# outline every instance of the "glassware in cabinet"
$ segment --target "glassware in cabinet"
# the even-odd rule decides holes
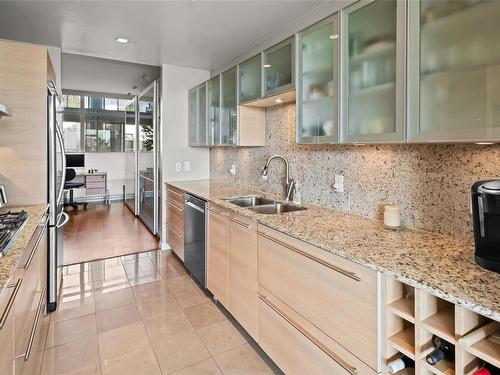
[[[338,21],[338,13],[304,30],[298,34],[297,41],[298,46],[297,55],[297,69],[298,73],[297,84],[297,115],[296,119],[297,129],[297,143],[301,144],[314,143],[334,143],[338,141],[338,106],[339,100],[338,69],[339,64],[338,43],[339,38]]]

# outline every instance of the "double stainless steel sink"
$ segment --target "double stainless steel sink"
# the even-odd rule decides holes
[[[236,205],[240,207],[245,207],[257,213],[262,214],[282,214],[284,213],[304,210],[307,208],[289,203],[281,203],[271,199],[258,196],[241,196],[243,197],[226,198],[222,199],[225,201]]]

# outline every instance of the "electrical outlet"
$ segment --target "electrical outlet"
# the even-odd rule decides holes
[[[190,161],[184,161],[184,170],[186,171],[190,171],[191,169],[191,165]]]
[[[343,193],[344,191],[344,176],[342,175],[335,175],[334,184],[333,186],[335,190],[335,192],[339,193]]]
[[[181,172],[182,170],[182,165],[180,161],[175,163],[175,168],[176,172]]]
[[[230,170],[229,168],[229,173],[232,175],[236,175],[236,167],[235,163],[232,163],[231,166]]]

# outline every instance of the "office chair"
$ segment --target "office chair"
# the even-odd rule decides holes
[[[68,203],[64,202],[64,207],[70,206],[76,211],[78,211],[78,205],[82,205],[86,210],[87,206],[87,202],[74,202],[73,189],[80,188],[84,186],[84,181],[78,181],[70,182],[76,178],[76,173],[75,169],[71,168],[66,168],[66,176],[64,186],[64,190],[69,190],[70,197]]]

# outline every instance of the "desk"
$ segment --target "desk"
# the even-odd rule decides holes
[[[100,195],[105,194],[105,204],[109,204],[109,199],[107,183],[107,172],[96,172],[94,173],[87,173],[83,174],[84,182],[84,186],[86,190],[86,195]]]

